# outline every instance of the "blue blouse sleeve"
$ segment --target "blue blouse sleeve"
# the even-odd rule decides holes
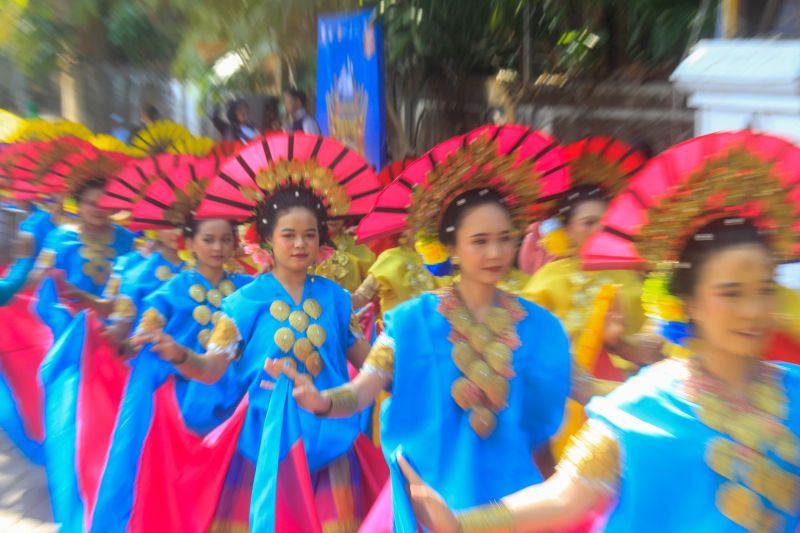
[[[343,333],[342,337],[343,341],[343,351],[346,353],[355,343],[360,338],[364,338],[353,310],[351,297],[349,292],[342,288],[337,286],[336,288],[339,292],[339,296],[337,299],[337,313],[340,329]]]
[[[171,302],[174,297],[172,294],[175,286],[174,282],[178,282],[180,278],[174,278],[144,299],[142,303],[142,311],[139,316],[135,330],[151,331],[163,328],[173,314],[173,307]]]
[[[5,305],[25,283],[29,274],[33,267],[34,263],[34,258],[27,258],[23,259],[18,259],[9,270],[5,278],[0,281],[0,305]]]
[[[532,447],[537,446],[554,436],[562,424],[565,407],[570,387],[571,361],[568,337],[560,321],[548,311],[534,304],[527,303],[526,307],[532,319],[526,320],[526,326],[520,333],[522,358],[519,377],[525,394],[523,425]]]

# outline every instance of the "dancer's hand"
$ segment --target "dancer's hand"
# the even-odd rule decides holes
[[[276,379],[282,374],[294,382],[293,397],[301,408],[310,412],[317,414],[325,413],[330,410],[331,404],[330,399],[323,397],[313,383],[312,379],[309,375],[298,372],[294,366],[287,363],[286,359],[267,359],[264,368],[269,375]],[[275,382],[262,381],[261,387],[267,389],[274,389]]]
[[[654,333],[646,332],[642,331],[632,336],[631,340],[634,349],[632,350],[635,356],[632,360],[638,365],[643,366],[654,363],[664,358],[662,351],[665,343],[664,338]]]
[[[625,319],[619,297],[615,297],[609,308],[605,318],[603,339],[606,347],[615,347],[619,345],[625,333]]]
[[[422,526],[435,533],[458,533],[461,529],[456,517],[439,494],[424,482],[414,469],[407,462],[402,455],[398,454],[397,458],[400,468],[408,483],[408,490],[415,516]]]
[[[180,364],[186,360],[187,354],[183,347],[176,343],[172,337],[162,331],[140,334],[136,335],[130,339],[130,343],[136,350],[140,349],[146,344],[153,344],[152,351],[156,353],[161,359],[176,364]]]

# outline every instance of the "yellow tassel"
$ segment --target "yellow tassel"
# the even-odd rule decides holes
[[[72,198],[66,198],[64,201],[64,210],[66,213],[76,215],[78,211],[77,205],[76,201]]]
[[[143,232],[145,239],[152,241],[156,241],[158,238],[158,233],[154,230],[146,230]]]
[[[194,263],[194,257],[191,251],[189,250],[179,250],[178,253],[179,258],[183,261],[187,263],[192,264]]]
[[[604,335],[606,316],[617,295],[619,287],[614,284],[606,284],[600,288],[593,303],[591,312],[586,322],[585,327],[576,342],[574,352],[575,362],[587,372],[591,372],[598,356],[604,345]]]
[[[449,256],[446,248],[436,239],[426,238],[428,239],[420,238],[418,237],[415,241],[415,250],[422,256],[424,264],[433,265],[446,261]]]

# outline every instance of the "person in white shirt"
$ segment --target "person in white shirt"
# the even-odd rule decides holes
[[[294,132],[298,131],[310,134],[320,134],[320,128],[318,123],[314,117],[308,114],[305,107],[307,99],[304,92],[296,88],[289,88],[284,91],[283,97],[284,105],[286,110],[288,121],[286,128],[287,132]]]

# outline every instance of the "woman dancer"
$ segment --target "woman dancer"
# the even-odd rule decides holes
[[[548,474],[548,440],[560,426],[569,383],[569,356],[566,336],[557,319],[544,309],[499,290],[497,286],[512,265],[516,253],[518,229],[528,224],[527,207],[553,186],[542,175],[558,180],[559,151],[543,154],[550,142],[546,136],[520,127],[488,127],[444,143],[404,171],[401,179],[416,184],[407,224],[430,238],[434,234],[448,249],[461,274],[461,282],[404,302],[385,315],[386,328],[377,340],[363,368],[353,382],[321,393],[311,380],[276,361],[268,361],[268,371],[283,371],[295,381],[294,396],[301,406],[320,417],[348,417],[370,405],[381,390],[391,387],[392,395],[381,412],[381,443],[389,459],[399,447],[419,465],[454,508],[462,509],[494,500],[507,488],[541,480]],[[540,450],[543,467],[544,475],[532,459]],[[375,515],[371,528],[392,519]],[[404,498],[394,491],[395,511]]]
[[[714,134],[688,141],[657,157],[631,186],[631,196],[647,191],[652,195],[644,207],[644,223],[625,221],[624,207],[609,214],[606,252],[617,255],[628,235],[639,237],[638,260],[672,261],[675,268],[669,286],[673,296],[681,300],[692,324],[691,356],[685,360],[667,360],[644,370],[605,398],[597,398],[588,405],[589,421],[572,440],[553,478],[491,504],[454,515],[407,463],[403,464],[419,520],[434,532],[537,531],[570,526],[595,509],[606,509],[606,515],[598,525],[603,531],[795,531],[800,520],[800,370],[796,365],[768,363],[762,359],[777,308],[774,275],[775,259],[798,256],[797,238],[792,228],[799,213],[795,202],[786,191],[798,178],[793,160],[799,152],[780,139],[746,133]],[[661,172],[677,168],[661,162],[675,155],[685,163],[683,175],[664,176]]]

